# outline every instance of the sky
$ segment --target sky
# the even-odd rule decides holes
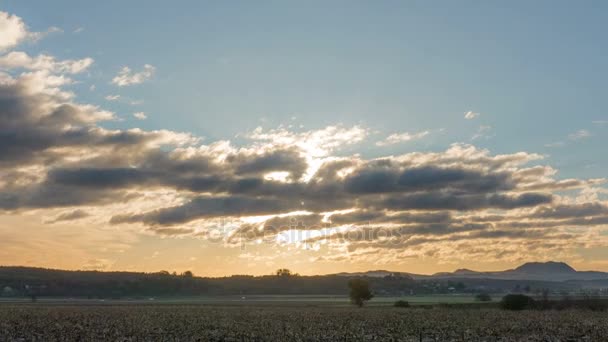
[[[607,177],[608,100],[606,96],[608,3],[601,1],[375,1],[95,1],[42,1],[4,0],[0,2],[0,264],[75,269],[155,271],[192,271],[197,275],[266,274],[285,267],[304,275],[382,269],[426,274],[463,268],[493,270],[511,268],[528,261],[560,260],[580,269],[608,270],[608,198]]]

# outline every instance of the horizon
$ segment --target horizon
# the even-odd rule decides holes
[[[267,275],[282,267],[306,276],[386,270],[428,275],[465,268],[481,272],[512,269],[527,262],[561,260],[577,270],[608,271],[608,196],[607,175],[608,101],[604,94],[608,65],[605,61],[608,2],[575,6],[567,1],[516,1],[501,5],[469,1],[430,3],[305,2],[296,5],[273,1],[225,3],[186,1],[177,5],[157,1],[146,6],[114,0],[88,4],[67,0],[35,3],[9,0],[0,4],[0,264],[58,269],[139,272],[169,270],[213,277],[235,274]]]
[[[302,274],[296,270],[289,270],[293,275],[304,276],[328,276],[342,274],[346,274],[369,273],[378,272],[401,273],[415,275],[431,276],[443,273],[454,273],[462,270],[480,273],[493,272],[500,272],[511,271],[523,266],[531,264],[538,264],[542,265],[551,264],[563,264],[573,269],[577,272],[594,272],[599,271],[590,269],[582,270],[578,269],[567,263],[560,261],[547,261],[543,262],[535,261],[530,261],[520,264],[515,267],[498,270],[490,270],[482,271],[474,269],[462,268],[454,269],[450,271],[442,271],[430,273],[419,273],[404,271],[398,271],[387,269],[370,269],[362,271],[341,272],[316,274]],[[105,272],[109,273],[113,272],[122,273],[139,273],[152,274],[166,272],[179,275],[182,273],[172,270],[167,270],[163,269],[154,271],[102,270],[70,269],[62,269],[31,266],[15,265],[0,265],[0,268],[35,268],[56,271],[83,272]],[[239,274],[209,275],[193,273],[194,277],[209,278],[216,278],[238,276],[252,276],[256,277],[265,276],[271,276],[275,275],[278,269],[274,269],[266,273],[254,274],[243,273]],[[184,270],[187,272],[192,270]]]

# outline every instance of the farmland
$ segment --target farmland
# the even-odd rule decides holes
[[[608,316],[601,312],[570,310],[530,311],[512,312],[492,308],[470,309],[424,306],[402,309],[385,306],[371,306],[360,309],[352,307],[329,305],[249,305],[243,304],[223,305],[149,304],[145,305],[123,304],[86,305],[44,304],[1,304],[0,309],[0,341],[56,341],[89,340],[132,341],[140,340],[203,341],[256,341],[275,340],[298,341],[331,341],[340,340],[363,341],[381,340],[394,341],[456,341],[470,340],[491,341],[603,341],[608,334]]]
[[[164,297],[145,297],[114,299],[99,299],[52,297],[42,297],[37,299],[38,303],[45,304],[106,304],[110,305],[115,304],[194,304],[217,305],[288,305],[292,306],[309,305],[351,306],[350,301],[347,295],[230,295],[226,296],[186,296]],[[405,300],[414,305],[443,304],[469,304],[478,303],[471,294],[453,294],[451,295],[428,295],[394,297],[390,296],[377,296],[367,305],[374,306],[392,306],[396,300]],[[32,299],[25,297],[0,297],[0,303],[29,303]],[[493,299],[498,301],[503,294],[495,294]]]

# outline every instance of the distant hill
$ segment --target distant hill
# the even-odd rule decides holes
[[[362,277],[381,278],[389,276],[390,277],[406,277],[408,278],[421,277],[421,275],[414,274],[403,272],[395,272],[384,270],[372,270],[374,271],[358,272],[344,272],[338,273],[333,275],[345,277]]]
[[[549,261],[550,262],[532,262],[526,263],[520,266],[513,270],[515,272],[527,274],[575,274],[578,272],[566,263]]]
[[[424,275],[408,273],[385,271],[375,271],[352,273],[339,273],[340,276],[355,276],[382,277],[392,274],[401,274],[409,276],[417,280],[462,278],[481,279],[523,280],[548,281],[558,282],[569,281],[579,281],[608,280],[608,273],[596,271],[578,271],[567,264],[563,262],[548,261],[550,262],[529,262],[521,265],[517,268],[503,271],[481,272],[468,269],[459,269],[453,272],[442,272],[431,275]]]

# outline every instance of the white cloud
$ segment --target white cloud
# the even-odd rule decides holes
[[[0,51],[8,50],[27,40],[36,41],[51,33],[60,32],[64,31],[56,27],[51,27],[47,30],[43,32],[30,32],[21,18],[15,15],[12,15],[6,12],[0,11]]]
[[[148,117],[147,116],[144,112],[137,112],[133,114],[134,117],[140,120],[144,120]]]
[[[592,135],[588,130],[582,129],[568,135],[568,139],[574,141],[588,138],[592,136]]]
[[[591,132],[585,129],[582,129],[568,135],[567,138],[568,141],[576,141],[586,139],[592,136]],[[550,148],[561,147],[562,147],[568,144],[564,141],[555,141],[557,142],[548,143],[543,146]],[[598,121],[594,121],[594,123],[598,124]]]
[[[476,112],[471,111],[467,111],[466,113],[465,111],[465,119],[470,120],[477,118],[480,114]]]
[[[426,136],[431,132],[427,131],[420,131],[422,132],[412,133],[407,132],[399,134],[392,134],[385,139],[381,141],[376,142],[376,146],[384,146],[396,144],[402,142],[406,142],[420,139]]]
[[[26,53],[18,51],[14,51],[0,57],[0,68],[9,69],[19,69],[17,68],[32,70],[45,70],[56,73],[63,73],[76,74],[84,71],[93,64],[94,60],[91,58],[85,58],[78,60],[68,60],[58,61],[52,56],[42,54],[36,57],[31,57]]]
[[[551,148],[557,147],[561,147],[565,145],[565,143],[561,141],[556,141],[558,142],[548,143],[543,146]]]
[[[482,138],[490,138],[489,132],[491,131],[492,127],[488,125],[481,125],[478,129],[476,133],[472,136],[471,140],[476,140]]]
[[[130,68],[126,66],[121,69],[117,75],[112,79],[112,83],[121,87],[124,86],[139,84],[150,79],[154,75],[156,68],[149,64],[145,64],[143,70],[139,72],[133,72]]]
[[[79,27],[75,29],[74,28],[73,33],[80,33],[84,31],[84,27]]]
[[[13,15],[0,11],[0,51],[8,49],[13,47],[19,44],[28,37],[29,33],[25,24],[20,17]]]
[[[251,139],[259,141],[268,141],[274,146],[296,146],[307,152],[307,155],[314,157],[324,157],[330,154],[330,152],[344,146],[360,142],[366,137],[368,133],[367,129],[357,126],[346,128],[340,125],[328,126],[319,130],[314,130],[297,133],[288,130],[282,127],[278,129],[273,129],[265,132],[262,127],[257,127],[254,131],[247,135]]]
[[[322,129],[300,132],[289,131],[283,127],[266,131],[261,127],[257,127],[254,131],[248,134],[247,137],[254,140],[262,147],[266,149],[274,149],[284,147],[297,148],[301,150],[307,161],[308,167],[304,178],[309,179],[316,172],[323,162],[324,158],[329,157],[332,152],[348,145],[352,145],[360,142],[364,140],[368,134],[368,130],[359,126],[355,126],[347,128],[340,125],[328,126]],[[267,144],[261,145],[264,141]]]
[[[603,125],[608,124],[608,120],[596,120],[591,123],[593,123],[599,125]]]
[[[55,33],[63,33],[64,31],[60,28],[53,26],[43,32],[31,32],[28,34],[28,38],[33,41],[37,41],[45,37],[50,34]]]
[[[120,97],[120,95],[107,95],[109,96],[105,96],[105,99],[109,101],[115,101],[119,99]]]

